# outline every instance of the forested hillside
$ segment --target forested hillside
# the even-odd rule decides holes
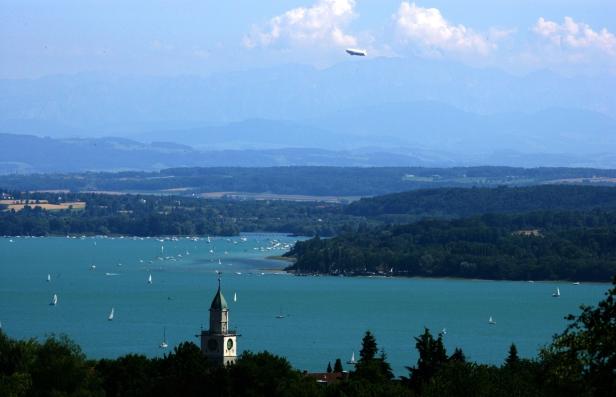
[[[577,210],[597,208],[609,208],[616,209],[616,188],[608,187],[596,187],[569,185],[541,185],[537,186],[485,188],[473,188],[469,189],[459,188],[428,189],[398,193],[362,199],[352,203],[344,211],[349,214],[361,216],[398,215],[408,215],[418,217],[459,217],[490,213],[511,213],[542,210]]]
[[[309,236],[332,236],[347,232],[361,232],[378,226],[413,223],[426,218],[449,219],[491,213],[514,213],[561,210],[566,211],[599,209],[616,211],[616,188],[587,186],[542,185],[526,187],[472,188],[448,188],[413,191],[361,200],[349,205],[320,202],[298,202],[279,200],[204,199],[197,197],[162,195],[20,192],[6,192],[7,196],[15,199],[44,200],[50,204],[69,203],[75,201],[85,203],[85,209],[70,209],[58,211],[44,210],[32,204],[20,211],[12,211],[0,202],[0,235],[118,234],[143,236],[164,235],[232,235],[242,232],[280,232]]]
[[[583,168],[542,168],[484,167],[428,168],[420,167],[294,167],[246,168],[242,167],[180,168],[165,169],[158,172],[121,172],[115,173],[93,172],[62,174],[34,174],[26,175],[16,174],[0,176],[0,188],[14,190],[69,190],[74,192],[83,191],[150,192],[190,195],[208,192],[246,192],[324,196],[372,196],[419,189],[449,187],[495,187],[503,185],[524,186],[546,183],[605,184],[616,185],[616,170]]]
[[[298,259],[291,269],[299,273],[347,274],[351,275],[366,274],[523,280],[553,280],[558,279],[600,281],[608,281],[616,272],[616,212],[595,210],[587,212],[563,212],[545,211],[514,215],[494,214],[455,220],[424,220],[413,224],[382,227],[344,234],[331,239],[314,238],[297,244],[287,255]]]
[[[32,194],[13,192],[10,197],[34,200],[46,200],[50,203],[81,201],[86,203],[85,209],[77,210],[48,211],[31,204],[20,211],[3,211],[0,204],[0,235],[79,235],[83,234],[152,236],[167,235],[235,235],[241,232],[263,231],[270,232],[282,232],[300,235],[318,235],[331,236],[363,220],[342,213],[340,205],[310,202],[306,203],[282,201],[259,201],[211,200],[174,196],[87,194],[69,194],[37,193]]]

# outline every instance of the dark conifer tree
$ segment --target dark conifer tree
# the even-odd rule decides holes
[[[362,340],[362,348],[360,351],[360,361],[369,361],[374,359],[378,350],[376,340],[372,333],[367,330]]]
[[[453,351],[455,352],[449,357],[449,361],[465,363],[466,361],[466,357],[464,353],[461,348],[457,348]]]
[[[435,374],[442,365],[447,362],[448,358],[443,343],[441,333],[436,340],[426,327],[423,334],[418,337],[415,337],[416,347],[419,353],[419,358],[415,367],[406,367],[409,371],[409,377],[402,379],[413,389],[419,391],[423,383],[428,382]]]
[[[514,343],[512,343],[509,349],[508,357],[507,357],[505,361],[505,365],[510,367],[515,365],[519,363],[520,359],[518,355],[517,348]]]
[[[333,371],[336,372],[343,372],[343,368],[342,363],[340,358],[337,358],[334,365]]]

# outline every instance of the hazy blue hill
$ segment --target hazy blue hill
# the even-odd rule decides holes
[[[571,157],[579,154],[616,152],[616,120],[602,114],[586,110],[574,109],[551,108],[531,113],[509,113],[486,115],[480,115],[463,111],[457,108],[437,102],[407,102],[405,103],[391,103],[341,110],[326,116],[308,121],[315,125],[329,128],[340,133],[362,135],[369,135],[377,131],[385,135],[392,136],[409,143],[456,154],[486,154],[505,150],[528,154],[538,153],[567,154]]]
[[[331,130],[290,121],[257,119],[249,119],[238,122],[214,126],[204,126],[199,128],[150,131],[137,135],[136,138],[143,141],[162,140],[172,137],[175,141],[185,143],[204,150],[221,149],[233,149],[246,148],[255,149],[293,147],[311,148],[316,147],[334,149],[356,147],[362,144],[373,144],[377,142],[376,138],[360,137],[335,133]],[[400,140],[392,139],[392,142],[400,143]]]
[[[0,174],[21,173],[33,173],[138,170],[150,171],[172,167],[195,166],[226,166],[259,167],[302,165],[335,166],[441,166],[450,164],[445,155],[428,152],[406,150],[402,153],[391,153],[367,149],[355,151],[341,150],[337,151],[311,148],[249,149],[200,150],[183,144],[155,141],[148,144],[124,138],[111,137],[101,138],[71,138],[57,139],[27,135],[5,134],[0,133]],[[276,140],[279,135],[269,134],[262,144],[268,147],[266,143],[283,145],[290,141]],[[203,147],[213,147],[224,142],[222,138],[212,138],[213,144],[203,144]],[[306,134],[306,144],[318,142],[313,135]],[[243,139],[249,143],[248,136],[237,135],[238,142]]]
[[[88,139],[73,138],[60,140],[47,137],[39,137],[28,135],[0,134],[0,173],[23,172],[63,172],[93,170],[150,169],[158,169],[171,166],[192,165],[199,159],[200,154],[192,148],[175,144],[168,145],[159,143],[155,145],[149,145],[122,138],[110,138]]]

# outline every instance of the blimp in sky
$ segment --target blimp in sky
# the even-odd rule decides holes
[[[345,50],[349,55],[356,56],[367,56],[367,51],[362,49],[359,49],[349,48]]]

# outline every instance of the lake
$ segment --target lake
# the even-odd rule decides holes
[[[5,333],[15,338],[43,337],[51,333],[66,334],[80,345],[89,357],[98,358],[134,353],[156,356],[165,354],[159,347],[165,329],[169,349],[183,341],[199,342],[195,335],[208,324],[209,307],[217,287],[217,270],[222,272],[222,289],[230,308],[230,323],[242,335],[238,340],[239,350],[268,351],[285,357],[299,370],[324,371],[328,362],[340,357],[345,363],[354,351],[357,358],[364,332],[371,329],[397,375],[406,375],[405,366],[414,365],[417,359],[413,338],[427,327],[435,334],[446,328],[444,340],[449,353],[459,346],[470,359],[478,362],[500,364],[506,356],[509,345],[515,342],[522,357],[534,357],[540,347],[550,342],[552,335],[563,330],[566,324],[565,315],[579,312],[580,304],[597,304],[610,284],[557,282],[517,282],[441,279],[363,277],[295,277],[280,271],[288,263],[265,258],[283,253],[297,239],[279,234],[248,234],[232,238],[212,237],[210,243],[204,238],[157,239],[88,237],[84,238],[0,238],[0,319]],[[53,294],[58,294],[58,305],[49,305]],[[559,298],[551,297],[557,286],[562,294]],[[114,321],[106,320],[113,306]],[[487,324],[491,315],[497,324]],[[151,285],[147,281],[149,273],[153,276]],[[276,318],[281,312],[286,318]]]

